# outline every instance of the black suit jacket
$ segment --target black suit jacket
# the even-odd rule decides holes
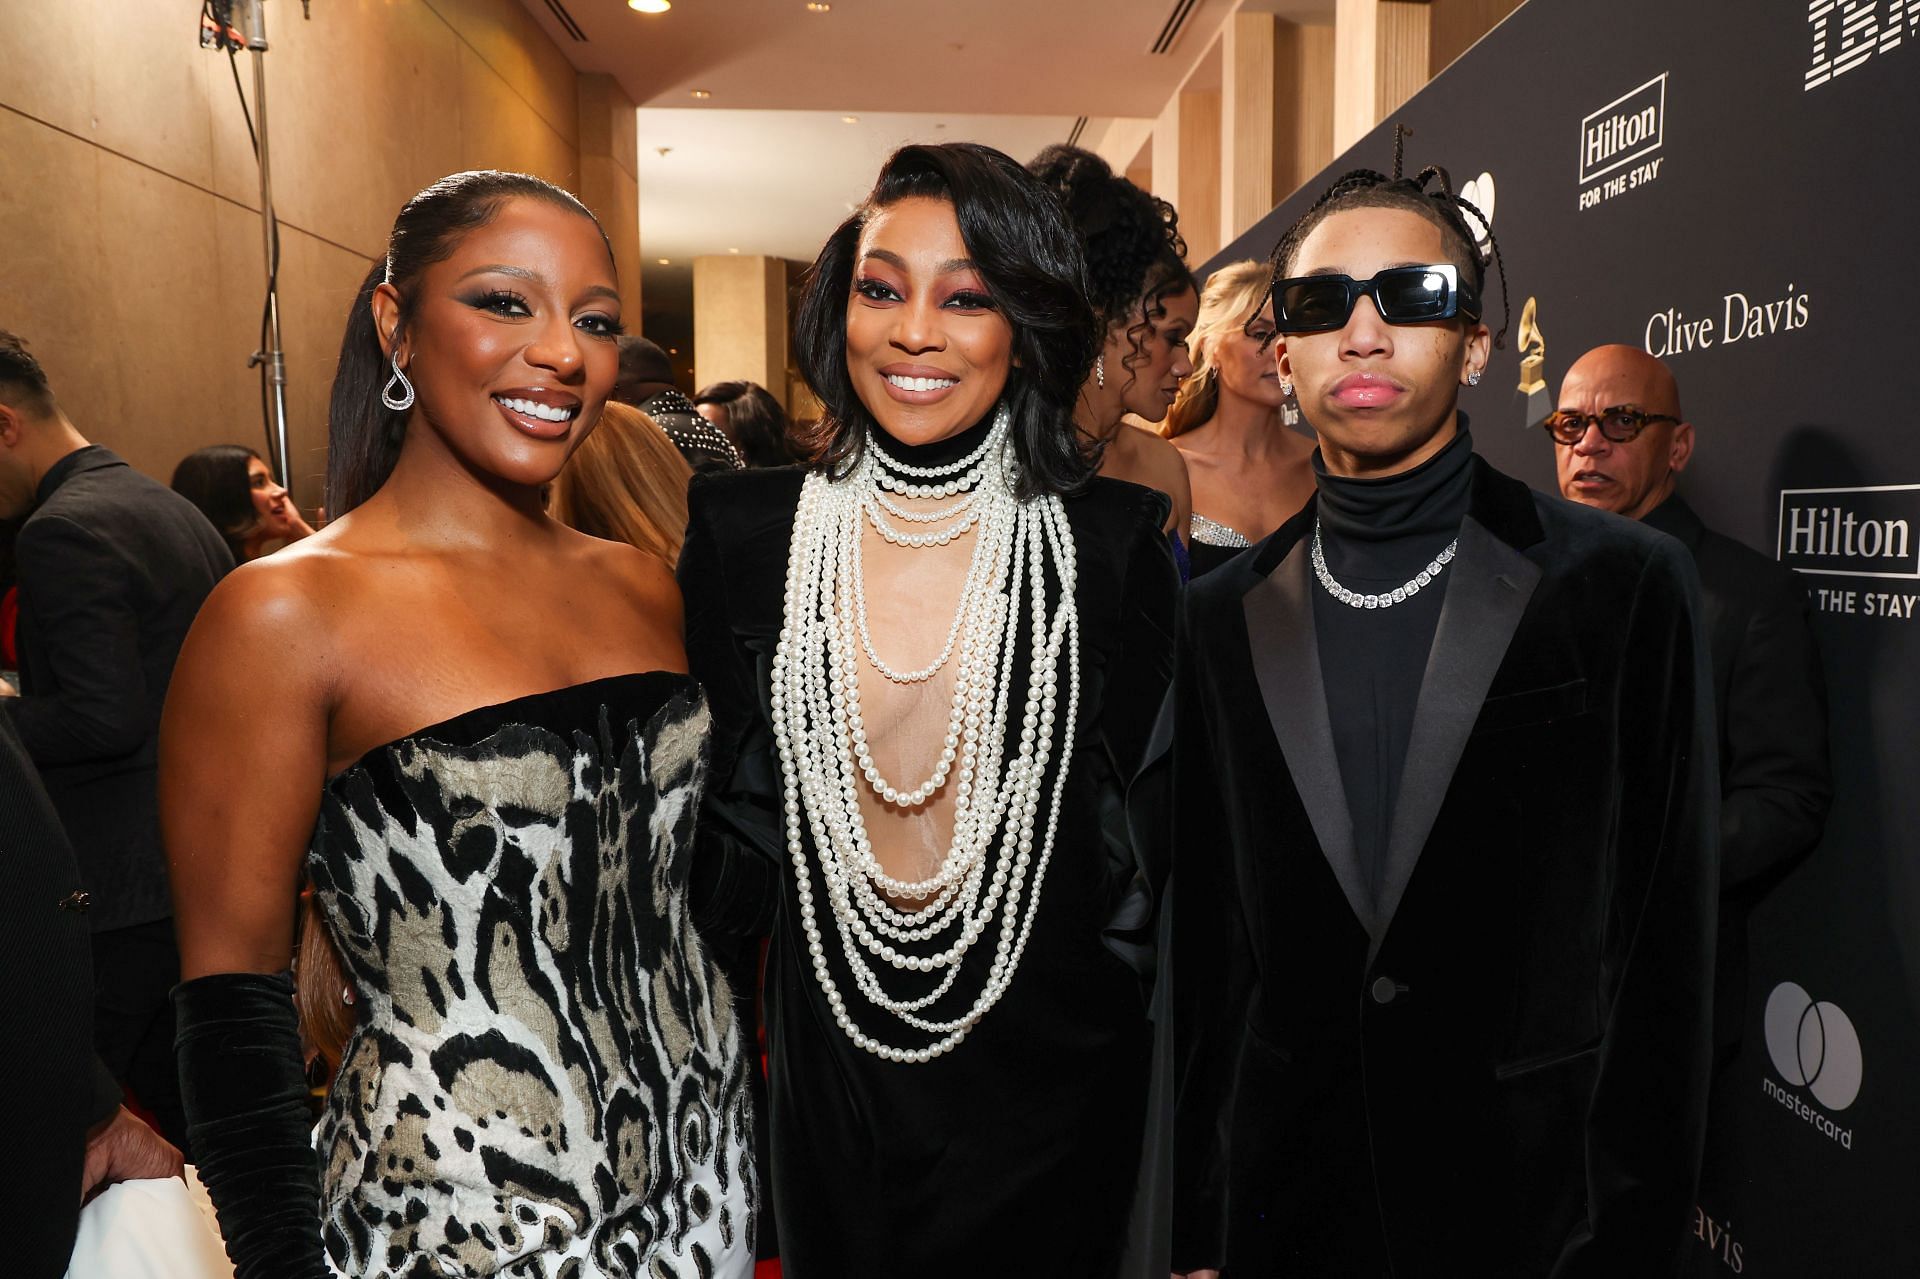
[[[1818,845],[1832,800],[1825,682],[1812,630],[1808,594],[1799,575],[1746,546],[1707,528],[1688,504],[1676,494],[1643,518],[1645,523],[1680,540],[1692,554],[1700,577],[1704,624],[1712,663],[1721,787],[1721,892],[1715,988],[1715,1046],[1723,1064],[1738,1046],[1747,1011],[1749,916],[1760,898]]]
[[[1174,841],[1172,952],[1176,1069],[1175,1268],[1223,1265],[1230,1276],[1539,1276],[1643,1279],[1672,1272],[1690,1219],[1705,1112],[1716,872],[1713,737],[1692,570],[1680,545],[1628,522],[1537,495],[1475,458],[1472,496],[1424,676],[1378,906],[1364,896],[1321,683],[1306,550],[1315,506],[1189,589],[1163,740],[1170,752],[1135,785],[1136,813],[1167,812]]]
[[[140,474],[104,447],[88,446],[59,461],[47,474],[16,542],[22,698],[2,701],[40,773],[78,856],[82,877],[94,901],[88,917],[95,932],[167,918],[172,912],[157,816],[157,741],[159,720],[175,660],[197,611],[220,577],[234,566],[230,550],[205,517],[182,496]]]
[[[8,718],[0,715],[0,971],[8,975],[8,990],[0,1005],[0,1093],[9,1100],[8,1158],[0,1163],[0,1198],[17,1216],[25,1235],[8,1247],[7,1273],[30,1279],[55,1279],[66,1272],[78,1218],[81,1167],[87,1129],[112,1115],[120,1100],[119,1089],[92,1050],[92,982],[89,944],[79,872],[56,815]]]

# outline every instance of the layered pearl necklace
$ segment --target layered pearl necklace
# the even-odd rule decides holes
[[[1011,488],[1010,412],[1002,405],[981,445],[956,462],[936,467],[909,466],[888,456],[871,436],[857,465],[837,482],[816,471],[804,479],[790,546],[783,620],[771,673],[771,719],[782,770],[784,823],[804,932],[817,979],[841,1030],[858,1046],[893,1063],[924,1063],[953,1049],[1008,989],[1031,932],[1055,838],[1079,705],[1080,671],[1074,546],[1062,502],[1052,495],[1021,501]],[[941,653],[927,667],[901,671],[880,658],[869,630],[862,546],[867,525],[891,545],[912,549],[944,545],[970,531],[977,540]],[[939,760],[918,786],[889,781],[874,763],[862,714],[860,658],[896,686],[923,683],[957,662],[953,696]],[[954,823],[949,850],[932,875],[922,880],[898,880],[881,869],[860,807],[863,787],[892,809],[914,810],[952,783]],[[816,909],[808,836],[826,889],[828,912],[860,996],[931,1041],[902,1048],[874,1038],[855,1020],[831,972]],[[965,956],[997,918],[999,927],[984,986],[962,1014],[944,1019],[924,1014],[954,986]],[[1023,598],[1028,619],[1029,666],[1014,758],[1004,762]],[[919,993],[891,994],[879,977],[886,968],[939,977],[913,980]],[[1049,763],[1058,756],[1044,827],[1039,822]],[[923,511],[897,499],[958,499]],[[1067,667],[1065,706],[1059,697],[1061,656]],[[1058,594],[1048,608],[1048,574]],[[903,910],[900,899],[925,905]]]

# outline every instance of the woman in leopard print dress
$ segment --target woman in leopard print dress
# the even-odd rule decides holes
[[[351,314],[332,401],[328,506],[341,517],[310,540],[230,575],[206,605],[176,670],[163,728],[162,801],[182,953],[179,1056],[192,1133],[239,1277],[618,1279],[743,1276],[751,1270],[754,1189],[746,1067],[727,983],[686,916],[687,856],[707,769],[708,713],[701,687],[684,673],[679,595],[663,565],[632,548],[585,537],[545,517],[540,493],[595,421],[616,377],[619,300],[609,248],[590,214],[566,193],[525,175],[468,172],[437,183],[409,202]],[[315,1140],[305,1094],[288,963],[295,895],[304,869],[341,974],[322,998],[353,1000],[355,1021]],[[328,955],[303,954],[303,993],[310,998]]]

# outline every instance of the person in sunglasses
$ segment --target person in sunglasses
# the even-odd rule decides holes
[[[1682,546],[1647,529],[1535,493],[1477,457],[1457,394],[1480,379],[1495,341],[1482,317],[1486,272],[1468,207],[1436,168],[1405,180],[1368,171],[1346,175],[1284,236],[1274,253],[1274,325],[1286,339],[1278,366],[1318,439],[1314,500],[1256,547],[1188,587],[1169,700],[1129,806],[1142,838],[1168,844],[1173,1076],[1173,1270],[1189,1275],[1540,1278],[1671,1275],[1690,1221],[1705,1112],[1715,891],[1715,772],[1707,672],[1693,574]]]
[[[1644,522],[1685,544],[1699,571],[1713,675],[1720,768],[1720,893],[1714,1012],[1716,1074],[1731,1063],[1738,1047],[1747,1009],[1749,917],[1760,899],[1819,844],[1832,799],[1824,677],[1810,621],[1810,603],[1800,578],[1774,560],[1708,528],[1675,488],[1692,456],[1696,434],[1682,411],[1676,379],[1659,359],[1633,346],[1607,344],[1583,355],[1567,372],[1555,411],[1542,424],[1553,442],[1560,492],[1568,499]]]

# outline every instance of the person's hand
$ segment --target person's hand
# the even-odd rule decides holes
[[[120,1106],[110,1119],[90,1132],[87,1139],[83,1168],[82,1201],[109,1184],[130,1180],[183,1176],[184,1163],[182,1153],[124,1107]]]

